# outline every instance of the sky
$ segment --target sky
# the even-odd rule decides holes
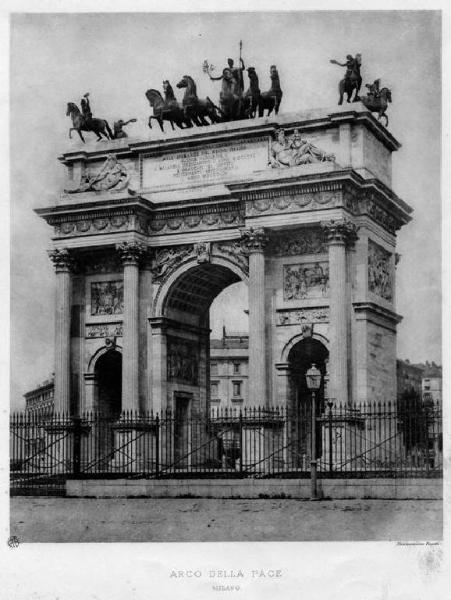
[[[393,190],[414,208],[414,221],[398,232],[398,252],[403,256],[397,268],[397,312],[405,317],[398,329],[398,356],[415,362],[433,360],[441,364],[441,248],[440,149],[441,113],[440,16],[437,11],[337,12],[175,14],[19,14],[11,18],[10,111],[11,269],[11,393],[13,406],[20,406],[22,394],[46,378],[53,371],[54,303],[54,271],[45,251],[50,247],[51,229],[32,209],[47,206],[62,186],[64,171],[56,156],[79,143],[68,139],[69,119],[64,115],[67,101],[79,102],[82,95],[89,90],[94,115],[109,120],[137,118],[138,122],[127,129],[129,135],[153,140],[158,133],[146,127],[151,110],[143,93],[150,87],[161,89],[163,79],[169,79],[174,86],[184,73],[196,79],[199,96],[218,99],[220,84],[211,82],[201,69],[205,58],[215,65],[219,75],[229,56],[236,60],[241,39],[246,66],[256,67],[262,89],[269,89],[269,65],[277,64],[284,94],[280,112],[300,111],[314,107],[333,107],[337,101],[337,84],[344,71],[328,61],[333,58],[343,62],[347,54],[363,53],[362,75],[365,83],[380,77],[383,85],[392,89],[393,101],[389,108],[390,130],[403,146],[393,157]],[[231,329],[242,329],[245,324],[241,305],[245,303],[245,292],[242,288],[235,312],[230,307],[230,289],[216,305],[216,334],[224,324]]]

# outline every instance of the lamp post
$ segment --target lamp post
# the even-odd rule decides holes
[[[317,469],[316,446],[316,394],[320,387],[321,383],[321,373],[313,363],[311,368],[306,371],[306,381],[307,387],[312,394],[311,426],[311,500],[318,500],[317,489]]]

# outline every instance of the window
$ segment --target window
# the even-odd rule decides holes
[[[212,382],[210,388],[210,395],[212,399],[214,399],[218,398],[218,382]]]
[[[233,384],[233,396],[236,397],[240,397],[241,395],[241,388],[242,382],[240,381],[234,381]]]
[[[233,366],[233,373],[235,374],[239,374],[241,372],[240,367],[241,367],[240,363],[234,363]]]
[[[218,363],[214,363],[212,362],[210,366],[211,374],[213,374],[217,375],[218,373]]]

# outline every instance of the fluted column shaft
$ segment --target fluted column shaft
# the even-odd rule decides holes
[[[329,396],[340,402],[346,403],[349,401],[348,374],[349,333],[348,306],[349,299],[348,286],[347,247],[355,242],[356,236],[356,228],[351,222],[338,222],[326,223],[325,227],[329,245],[329,274],[330,296],[330,322],[329,326],[330,350],[329,364],[330,368]]]
[[[266,383],[266,351],[265,328],[265,261],[264,250],[267,240],[263,229],[251,229],[242,231],[244,246],[249,256],[249,400],[251,406],[263,405],[267,404]]]
[[[70,329],[71,307],[71,273],[72,261],[68,251],[65,249],[56,249],[49,252],[49,256],[55,266],[56,278],[55,328],[55,372],[54,395],[54,404],[56,412],[70,412]]]
[[[117,246],[123,263],[124,293],[123,338],[122,363],[122,411],[128,410],[139,411],[139,262],[144,252],[144,248],[140,243],[128,242]]]

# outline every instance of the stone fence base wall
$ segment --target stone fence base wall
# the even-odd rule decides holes
[[[140,479],[115,479],[107,480],[85,479],[83,480],[68,480],[66,486],[67,495],[75,497],[94,497],[98,498],[127,497],[170,498],[183,497],[238,498],[289,498],[310,499],[310,479],[291,479],[287,480],[275,479],[248,479],[244,480],[230,479],[211,480],[185,479],[158,480]],[[394,479],[376,478],[378,479],[322,479],[318,481],[319,497],[326,499],[443,499],[443,479],[422,479],[418,478]]]

